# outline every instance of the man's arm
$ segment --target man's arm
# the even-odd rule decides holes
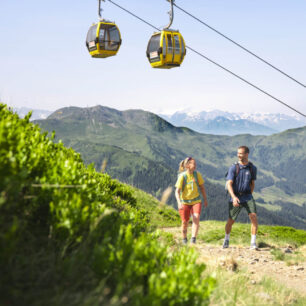
[[[199,186],[203,197],[204,199],[204,206],[207,207],[208,205],[207,197],[206,195],[206,191],[204,186],[204,182],[203,184]]]
[[[251,192],[252,193],[253,193],[255,186],[255,182],[253,179],[250,184]]]
[[[237,207],[237,205],[238,207],[240,202],[238,197],[236,197],[236,196],[233,189],[233,182],[232,180],[228,180],[227,183],[227,185],[228,191],[230,195],[233,200],[233,205]]]

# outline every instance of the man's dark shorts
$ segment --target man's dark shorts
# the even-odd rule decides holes
[[[253,213],[257,213],[256,204],[254,199],[252,199],[248,201],[243,203],[239,203],[239,206],[237,207],[233,206],[233,202],[229,202],[229,218],[235,220],[236,220],[241,210],[244,208],[246,209],[248,214]]]

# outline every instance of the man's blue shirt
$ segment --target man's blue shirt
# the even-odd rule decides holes
[[[229,169],[228,174],[226,179],[228,180],[232,180],[233,182],[233,189],[235,194],[239,199],[241,203],[246,202],[252,199],[251,189],[250,184],[252,180],[256,180],[257,172],[257,168],[253,165],[253,163],[251,167],[249,162],[247,165],[243,165],[239,164],[239,172],[237,177],[235,179],[236,173],[236,166],[234,163]],[[231,202],[233,201],[231,197]],[[252,166],[252,170],[250,169]]]

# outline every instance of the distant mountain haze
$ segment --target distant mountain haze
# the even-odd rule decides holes
[[[52,112],[52,111],[40,109],[32,109],[28,107],[23,107],[17,108],[13,107],[13,110],[17,112],[20,117],[22,118],[26,115],[31,111],[32,111],[31,121],[38,119],[46,119]]]
[[[161,114],[160,116],[171,123],[176,126],[185,126],[199,132],[220,135],[236,135],[244,133],[255,135],[269,135],[289,129],[306,126],[306,119],[300,116],[279,114],[267,114],[257,113],[253,114],[241,113],[233,113],[216,110],[215,111],[205,112],[205,111],[196,113],[184,111],[177,112],[171,115],[167,115]]]
[[[237,146],[246,145],[251,149],[250,159],[258,168],[258,177],[254,196],[258,201],[260,212],[260,223],[287,225],[306,229],[306,127],[289,130],[269,136],[253,136],[249,134],[229,136],[202,134],[185,127],[176,127],[155,114],[140,110],[119,111],[108,107],[96,106],[88,108],[69,107],[60,109],[52,113],[47,119],[34,121],[48,132],[56,131],[56,140],[62,139],[66,146],[70,146],[80,153],[86,163],[94,163],[97,170],[101,169],[104,160],[107,164],[106,171],[113,177],[142,189],[159,198],[167,187],[175,184],[179,162],[187,156],[193,156],[197,161],[198,170],[203,174],[210,204],[201,217],[203,219],[210,219],[225,220],[227,216],[227,202],[224,186],[225,179],[224,175],[228,168],[236,159]],[[176,202],[173,193],[167,202],[176,207]],[[246,221],[248,216],[242,215],[241,220]]]

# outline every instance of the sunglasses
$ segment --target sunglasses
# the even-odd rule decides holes
[[[192,157],[188,157],[186,162],[188,162],[193,159]]]

